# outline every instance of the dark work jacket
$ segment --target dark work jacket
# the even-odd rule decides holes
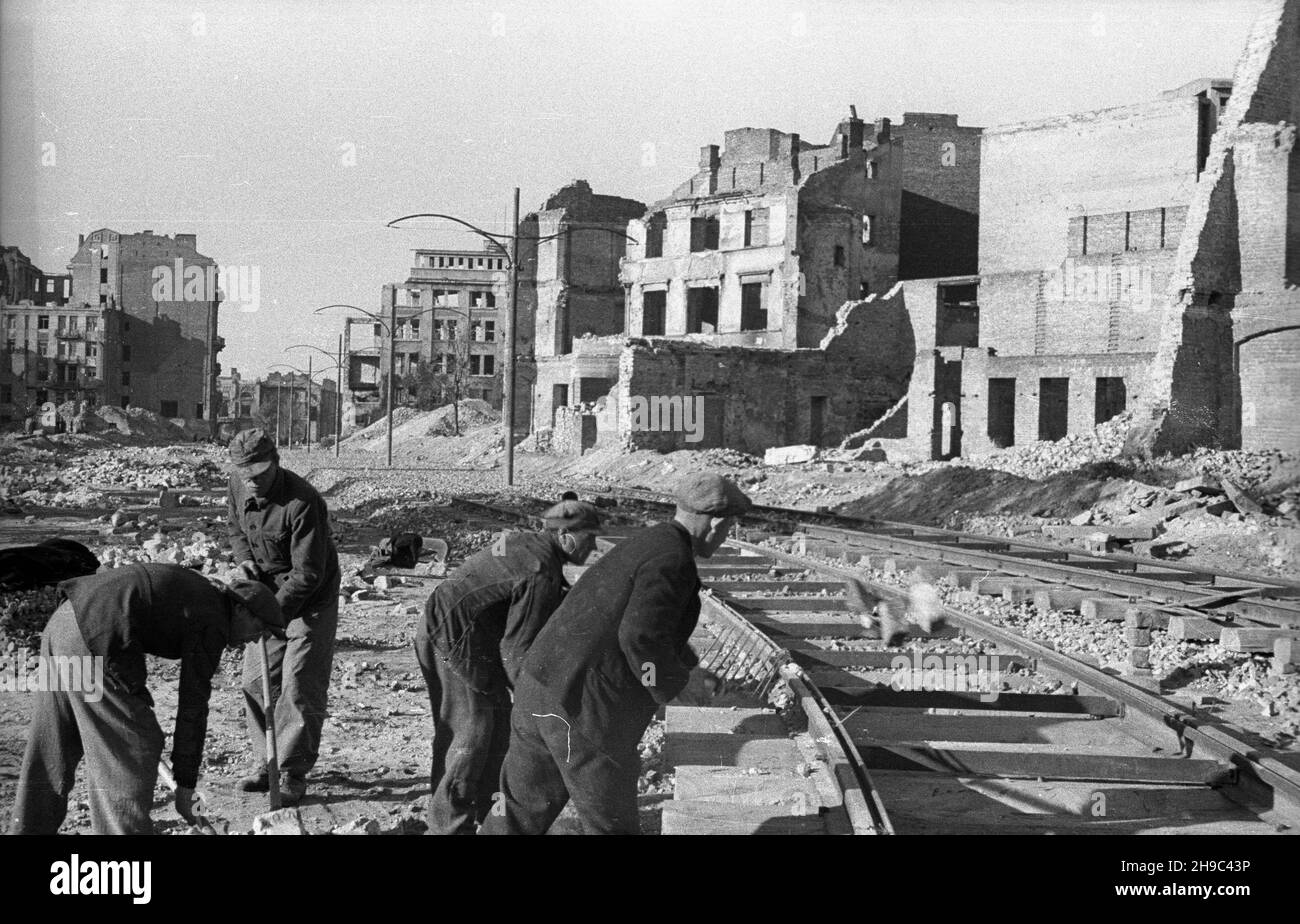
[[[557,608],[568,586],[563,574],[564,555],[552,535],[545,532],[505,532],[502,542],[476,553],[436,589],[426,603],[423,631],[438,651],[473,688],[485,694],[500,691],[513,684],[532,641]]]
[[[177,565],[148,563],[127,566],[63,582],[58,586],[71,604],[82,635],[92,655],[104,657],[106,678],[152,703],[147,690],[146,655],[180,661],[179,697],[172,754],[173,772],[178,785],[194,788],[206,732],[211,682],[231,632],[230,607],[225,596],[197,572]]]
[[[236,475],[230,476],[227,499],[228,533],[236,564],[251,560],[257,564],[268,587],[274,591],[287,621],[317,609],[337,595],[340,583],[340,573],[337,551],[331,536],[327,506],[319,493],[300,476],[281,467],[266,498],[256,498],[248,493],[242,480]]]
[[[658,704],[668,704],[685,686],[697,659],[687,644],[699,618],[701,585],[688,532],[675,521],[655,526],[613,548],[582,575],[547,625],[539,633],[525,659],[515,704],[541,716],[551,713],[563,716],[606,753],[618,759],[634,751]]]

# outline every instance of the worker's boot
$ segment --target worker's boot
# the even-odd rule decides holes
[[[293,806],[298,804],[306,794],[307,784],[305,777],[298,776],[284,771],[280,777],[280,787],[281,805],[286,806]]]
[[[269,792],[269,780],[267,771],[264,768],[251,774],[241,779],[238,783],[239,790],[246,792]]]

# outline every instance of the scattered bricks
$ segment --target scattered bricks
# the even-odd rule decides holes
[[[1221,481],[1224,492],[1239,512],[1243,514],[1262,514],[1264,509],[1241,488],[1233,482],[1225,478]]]
[[[811,461],[817,457],[817,447],[813,445],[791,445],[793,446],[775,447],[767,449],[764,456],[764,465],[781,465],[802,463]]]
[[[1139,607],[1130,607],[1124,611],[1124,623],[1126,628],[1141,629],[1149,629],[1152,625],[1152,614],[1148,611],[1144,610]],[[1148,643],[1132,643],[1135,644],[1150,644]]]
[[[984,596],[1002,596],[1006,588],[1013,586],[1025,586],[1031,583],[1024,578],[999,575],[994,575],[979,578],[971,585],[973,590],[978,594]]]
[[[1003,599],[1014,604],[1033,604],[1036,594],[1048,588],[1048,586],[1040,583],[1027,583],[1022,585],[1009,585],[1004,588],[1002,594]]]
[[[1172,639],[1190,641],[1203,641],[1210,642],[1218,640],[1223,627],[1209,618],[1188,616],[1176,616],[1169,616],[1168,629],[1169,635]]]
[[[1221,631],[1219,640],[1221,645],[1231,651],[1240,652],[1274,652],[1276,640],[1300,638],[1300,631],[1277,629],[1225,627]]]
[[[1083,537],[1081,541],[1086,550],[1095,554],[1104,554],[1113,551],[1118,544],[1114,537],[1105,532],[1095,532]]]
[[[1179,481],[1175,484],[1174,491],[1186,494],[1215,495],[1223,493],[1218,481],[1211,476],[1200,475]]]
[[[1149,647],[1135,647],[1129,649],[1127,661],[1129,666],[1135,668],[1150,669],[1150,651]]]
[[[1189,498],[1189,499],[1168,504],[1158,510],[1158,515],[1162,521],[1168,521],[1201,509],[1206,506],[1206,502],[1199,498]]]
[[[307,835],[298,808],[285,808],[256,816],[253,821],[253,834],[258,835]]]
[[[1033,604],[1038,611],[1059,610],[1070,612],[1079,612],[1082,601],[1096,595],[1096,591],[1088,591],[1067,587],[1053,587],[1044,589],[1036,590],[1033,596]]]
[[[1127,611],[1133,606],[1128,600],[1114,597],[1101,597],[1091,596],[1082,600],[1079,607],[1080,614],[1086,618],[1103,621],[1124,621]]]
[[[1279,676],[1289,673],[1297,672],[1297,665],[1300,665],[1300,640],[1289,637],[1282,637],[1274,640],[1272,668],[1272,672]]]
[[[1131,646],[1139,648],[1149,648],[1151,643],[1152,636],[1150,628],[1134,628],[1126,626],[1124,632],[1126,642]]]
[[[1234,506],[1231,502],[1225,498],[1219,498],[1212,501],[1206,505],[1203,512],[1210,515],[1218,517],[1233,510]]]

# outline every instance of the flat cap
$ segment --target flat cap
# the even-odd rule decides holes
[[[229,454],[231,463],[241,468],[249,470],[249,474],[259,474],[267,469],[277,456],[276,444],[265,431],[259,428],[254,428],[237,433],[229,444]]]
[[[752,501],[731,481],[716,473],[698,472],[686,476],[678,486],[676,499],[679,507],[689,512],[705,514],[715,517],[730,517],[742,515],[753,506]]]
[[[565,500],[547,509],[542,515],[543,524],[549,529],[566,529],[572,531],[599,531],[600,521],[599,513],[593,505],[577,500]]]
[[[250,612],[269,629],[283,637],[285,629],[285,621],[283,613],[274,593],[260,582],[240,579],[235,579],[226,584],[226,593]]]

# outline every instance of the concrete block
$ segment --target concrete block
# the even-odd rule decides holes
[[[792,445],[781,447],[773,447],[766,450],[764,457],[764,463],[768,465],[782,465],[803,463],[811,461],[817,457],[817,447],[813,445]]]

